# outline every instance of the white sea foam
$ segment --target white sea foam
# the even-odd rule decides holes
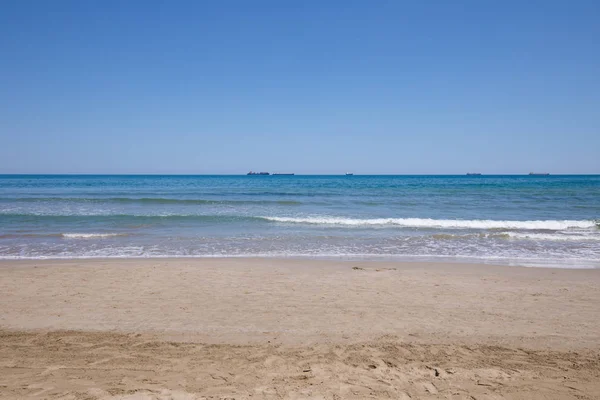
[[[63,232],[62,237],[70,239],[85,239],[104,238],[120,236],[125,236],[125,234],[113,233],[64,233]]]
[[[508,232],[507,234],[509,238],[518,239],[540,240],[547,241],[600,241],[600,234],[585,235],[579,234],[556,234],[534,233],[528,233]]]
[[[314,224],[323,225],[366,226],[393,226],[423,228],[474,229],[508,229],[531,230],[562,230],[573,228],[589,229],[597,226],[596,221],[584,220],[546,220],[522,221],[500,220],[444,220],[416,218],[384,218],[362,219],[331,217],[262,217],[267,220],[284,223]]]

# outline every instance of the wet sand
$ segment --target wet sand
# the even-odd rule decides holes
[[[148,259],[136,260],[0,261],[0,398],[143,399],[199,399],[362,398],[600,399],[600,270],[551,269],[462,264],[355,262],[261,259]]]

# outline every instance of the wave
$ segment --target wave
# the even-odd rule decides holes
[[[46,233],[23,233],[21,234],[1,234],[0,239],[16,239],[39,238],[61,238],[74,239],[103,238],[125,236],[129,236],[129,234],[123,233]]]
[[[459,240],[482,239],[509,239],[526,240],[549,241],[573,241],[577,242],[594,241],[600,241],[600,235],[596,234],[591,234],[587,235],[581,234],[573,234],[557,233],[553,234],[547,233],[541,233],[525,232],[521,233],[517,232],[500,232],[498,233],[485,233],[457,235],[444,233],[431,235],[432,238],[438,240]]]
[[[522,221],[500,220],[444,220],[416,218],[386,218],[364,219],[345,218],[335,217],[305,217],[301,218],[287,217],[262,217],[266,220],[283,223],[291,223],[325,225],[364,226],[395,226],[413,228],[436,228],[459,229],[506,229],[529,230],[562,230],[574,228],[586,229],[597,228],[600,222],[591,220],[542,220]]]
[[[509,238],[516,239],[532,240],[551,241],[600,241],[600,235],[589,235],[571,234],[567,235],[563,234],[555,234],[533,233],[523,233],[509,232],[507,234]]]
[[[151,221],[189,221],[219,223],[230,223],[251,222],[301,224],[331,226],[362,227],[392,227],[430,229],[468,229],[491,230],[522,230],[559,231],[571,229],[580,229],[587,230],[600,228],[600,221],[594,220],[531,220],[527,221],[507,220],[472,220],[416,218],[377,218],[363,219],[325,216],[319,217],[289,217],[267,216],[250,216],[226,214],[179,214],[175,213],[155,214],[115,214],[111,213],[69,214],[19,213],[6,213],[0,212],[0,219],[28,219],[52,221],[125,221],[129,220],[138,222]]]
[[[569,234],[559,233],[554,234],[526,232],[522,233],[516,232],[500,232],[498,233],[451,234],[447,233],[433,234],[430,237],[436,240],[458,240],[481,239],[506,239],[529,240],[552,241],[600,241],[600,235],[595,234],[587,235],[579,233],[573,233]],[[0,239],[11,239],[46,238],[87,239],[117,237],[131,236],[126,233],[23,233],[21,234],[0,234]]]
[[[510,238],[509,234],[504,232],[500,233],[491,233],[485,234],[487,233],[465,234],[450,234],[446,233],[436,234],[431,235],[431,238],[438,240],[458,240],[481,239],[506,239]]]
[[[105,238],[112,237],[127,236],[127,234],[119,233],[62,233],[61,236],[68,239],[86,239]]]

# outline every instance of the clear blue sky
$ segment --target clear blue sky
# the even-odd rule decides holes
[[[472,170],[487,173],[600,173],[600,1],[171,1],[0,1],[0,173],[243,173],[254,170],[306,173],[464,173]]]

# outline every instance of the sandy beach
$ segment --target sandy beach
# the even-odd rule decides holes
[[[343,399],[383,398],[406,399],[600,399],[600,270],[529,268],[468,264],[367,262],[230,258],[226,259],[145,259],[0,261],[0,398],[77,399]]]

